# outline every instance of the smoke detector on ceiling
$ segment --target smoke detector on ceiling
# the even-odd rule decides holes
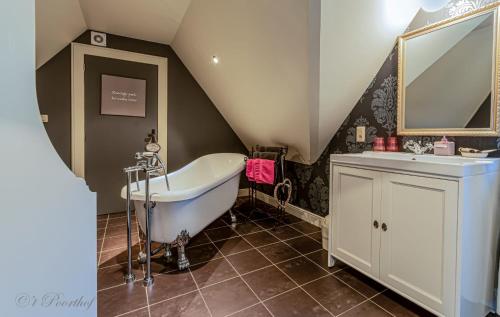
[[[107,47],[106,40],[106,33],[91,31],[91,44],[94,45]]]

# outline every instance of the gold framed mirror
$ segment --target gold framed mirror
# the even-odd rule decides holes
[[[500,136],[499,75],[500,57],[498,8],[500,4],[496,3],[455,18],[448,19],[402,35],[398,38],[398,96],[397,129],[398,135]]]

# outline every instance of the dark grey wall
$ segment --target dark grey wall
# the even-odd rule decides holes
[[[107,41],[107,47],[169,58],[168,59],[168,170],[175,170],[196,158],[205,154],[220,152],[230,152],[247,153],[246,148],[222,116],[170,46],[108,34]],[[69,167],[71,158],[71,85],[71,51],[69,45],[36,71],[37,91],[39,105],[41,113],[49,115],[49,122],[44,125],[56,150]],[[90,31],[86,31],[74,41],[90,45]]]

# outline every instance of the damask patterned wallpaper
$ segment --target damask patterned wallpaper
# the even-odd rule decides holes
[[[291,203],[319,215],[324,216],[328,214],[329,198],[329,155],[333,153],[343,153],[360,152],[371,149],[373,141],[376,136],[388,137],[396,134],[397,86],[397,67],[398,61],[396,46],[387,58],[379,71],[333,138],[317,161],[310,166],[288,161],[286,167],[287,177],[291,179],[293,186],[293,191]],[[479,8],[495,1],[489,0],[452,0],[446,7],[436,13],[425,13],[420,11],[410,25],[410,29],[417,29],[427,24],[436,22],[442,19],[462,14],[470,10]],[[449,137],[456,142],[456,147],[467,146],[482,149],[499,148],[499,139],[492,137]],[[361,125],[366,126],[366,143],[355,143],[355,128]],[[411,137],[424,142],[440,139],[441,135],[434,137]],[[400,145],[410,138],[408,137],[399,137],[398,141]],[[269,192],[270,188],[262,188],[265,192]]]

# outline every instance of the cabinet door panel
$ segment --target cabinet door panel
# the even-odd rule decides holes
[[[332,201],[333,205],[333,255],[353,266],[373,276],[378,277],[379,268],[380,229],[375,229],[373,225],[374,220],[380,222],[381,177],[381,173],[373,171],[338,166],[334,166],[333,176],[334,180]]]
[[[381,247],[380,251],[381,261],[380,276],[381,280],[426,305],[448,316],[451,312],[454,295],[455,282],[457,225],[457,208],[458,182],[398,174],[384,173],[382,184],[382,222],[387,225],[387,230],[381,232]]]

